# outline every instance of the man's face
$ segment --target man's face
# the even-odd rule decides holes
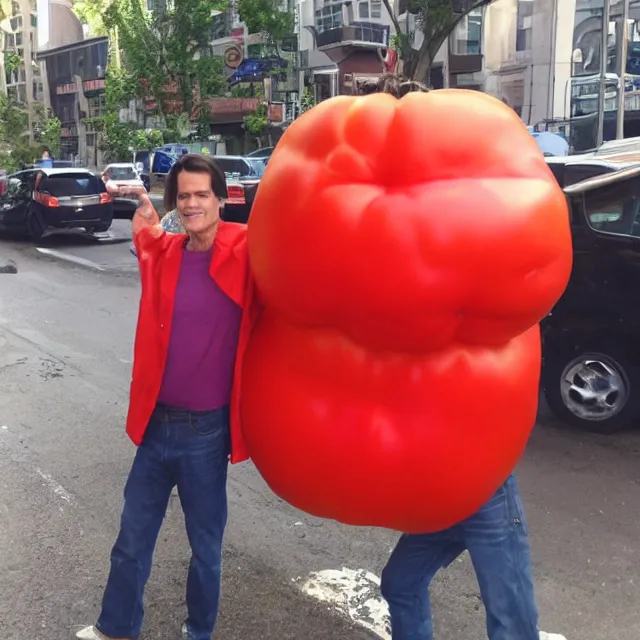
[[[193,233],[200,234],[214,228],[218,223],[221,204],[214,194],[211,187],[211,179],[208,173],[195,173],[182,171],[178,176],[177,185],[177,209],[182,225],[187,233]]]

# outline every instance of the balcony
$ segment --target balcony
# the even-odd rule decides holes
[[[346,47],[367,48],[376,49],[389,46],[390,28],[388,25],[382,25],[370,23],[353,23],[353,24],[334,28],[317,33],[316,38],[316,45],[318,50],[324,51],[338,47]]]

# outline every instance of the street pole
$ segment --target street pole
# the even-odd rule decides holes
[[[622,22],[620,32],[619,61],[619,80],[617,102],[616,139],[624,139],[624,134],[625,97],[626,81],[626,65],[628,52],[629,14],[629,10],[630,0],[623,0]]]
[[[608,55],[609,15],[610,17],[610,0],[603,0],[600,55],[600,75],[599,94],[597,120],[596,149],[603,145],[604,137],[605,94],[606,86],[606,78]]]

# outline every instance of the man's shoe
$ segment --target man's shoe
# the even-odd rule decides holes
[[[562,635],[553,633],[549,633],[542,631],[540,631],[539,638],[539,640],[568,640]]]
[[[76,635],[77,640],[130,640],[126,638],[111,638],[103,634],[93,626],[89,626],[77,632]]]
[[[181,636],[182,640],[192,640],[192,637],[190,633],[186,624],[185,622],[182,626],[181,632]]]

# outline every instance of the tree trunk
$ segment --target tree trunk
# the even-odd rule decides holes
[[[424,52],[420,51],[415,66],[414,74],[411,78],[429,86],[430,80],[430,74],[433,58],[430,51],[428,49]]]

